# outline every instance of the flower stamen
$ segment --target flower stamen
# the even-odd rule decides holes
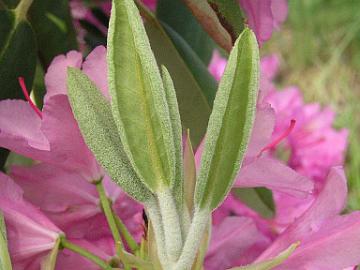
[[[42,119],[42,113],[40,109],[34,104],[29,95],[26,87],[25,82],[23,77],[18,77],[18,80],[23,93],[26,99],[31,107],[40,118]]]
[[[269,144],[262,149],[257,156],[258,157],[259,157],[266,151],[273,149],[284,139],[289,136],[289,135],[295,127],[296,121],[295,119],[291,119],[289,127],[277,138]]]

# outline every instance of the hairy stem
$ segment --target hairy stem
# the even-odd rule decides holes
[[[171,262],[175,263],[179,257],[181,253],[182,247],[182,235],[180,223],[180,219],[177,208],[175,204],[174,198],[170,190],[164,190],[164,191],[157,193],[162,223],[163,225],[165,241],[165,245],[168,257]]]
[[[179,259],[176,264],[173,270],[186,270],[191,269],[192,264],[193,264],[203,237],[204,233],[209,221],[211,213],[208,209],[201,210],[197,208],[194,213],[193,219],[181,254]]]
[[[112,268],[111,266],[107,264],[107,262],[103,260],[99,257],[85,249],[77,245],[70,242],[64,237],[61,238],[61,242],[60,244],[62,248],[65,248],[74,252],[86,258],[90,261],[94,263],[104,270],[112,270]]]
[[[165,244],[165,239],[159,207],[155,199],[152,199],[146,203],[146,210],[151,223],[154,230],[154,234],[155,238],[158,256],[159,259],[162,265],[163,269],[169,269],[169,261],[166,253]]]

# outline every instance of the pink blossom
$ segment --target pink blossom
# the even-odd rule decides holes
[[[287,16],[288,10],[287,0],[239,0],[240,6],[244,10],[247,17],[250,28],[252,28],[256,35],[259,43],[261,45],[271,37],[273,30],[278,28],[282,22],[284,22]]]
[[[323,188],[309,208],[281,234],[272,244],[257,260],[258,261],[271,257],[292,243],[300,241],[300,245],[285,263],[275,268],[281,270],[306,268],[311,270],[322,269],[342,269],[347,267],[351,267],[360,263],[360,258],[358,252],[360,245],[360,212],[356,212],[346,215],[340,215],[346,202],[346,196],[347,192],[346,181],[343,170],[338,167],[334,167],[330,172]]]
[[[55,247],[57,239],[61,236],[62,231],[49,220],[45,215],[32,205],[23,199],[23,192],[19,186],[14,183],[11,179],[2,173],[0,173],[0,209],[4,216],[7,230],[9,245],[9,249],[12,260],[16,270],[25,269],[37,269],[30,267],[34,261],[40,261],[51,249]]]
[[[219,81],[221,77],[224,72],[226,66],[227,60],[221,56],[219,52],[216,50],[215,50],[212,56],[212,58],[209,64],[208,68],[209,72],[213,75],[216,80]]]
[[[41,118],[26,102],[19,100],[6,100],[0,102],[0,146],[7,148],[15,152],[29,157],[36,160],[47,162],[66,169],[72,169],[78,172],[89,181],[93,181],[101,178],[104,173],[85,143],[75,120],[67,97],[66,78],[66,70],[68,66],[77,67],[81,67],[82,61],[82,57],[80,53],[71,50],[66,56],[62,55],[55,58],[49,67],[45,80],[47,91],[45,98]],[[97,53],[102,48],[98,48],[87,58],[92,60],[85,61],[83,70],[92,78],[94,78],[95,83],[99,81],[94,66],[88,63],[90,61],[102,62],[95,57]],[[107,71],[103,71],[105,80]],[[100,86],[106,96],[106,90]]]
[[[84,238],[92,240],[111,235],[105,218],[102,212],[98,195],[95,185],[90,183],[83,177],[75,171],[67,171],[55,166],[48,164],[39,164],[29,168],[21,167],[13,167],[11,170],[12,177],[15,181],[24,191],[24,197],[30,202],[41,209],[51,221],[64,231],[68,237],[75,238]],[[143,235],[142,221],[142,209],[141,205],[130,198],[114,183],[110,180],[108,176],[104,176],[103,182],[108,196],[111,200],[115,211],[138,241]]]
[[[142,0],[142,1],[150,10],[154,11],[156,10],[157,0]]]

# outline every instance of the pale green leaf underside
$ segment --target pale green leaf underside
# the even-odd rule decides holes
[[[8,251],[7,243],[6,230],[5,223],[2,215],[0,212],[0,270],[10,270],[12,269],[10,257]]]
[[[68,68],[68,89],[71,106],[78,124],[87,144],[94,154],[97,159],[105,169],[113,180],[119,184],[123,190],[136,199],[140,201],[145,201],[152,195],[149,191],[138,178],[129,161],[123,149],[116,125],[113,119],[109,102],[104,97],[94,84],[88,77],[79,70],[74,68]]]
[[[171,77],[166,67],[162,65],[162,76],[164,88],[166,94],[166,98],[169,109],[170,116],[172,128],[173,137],[174,141],[175,159],[175,183],[173,192],[176,198],[178,206],[182,206],[183,196],[183,171],[182,136],[182,128],[179,110],[174,85]]]
[[[109,25],[108,42],[109,87],[112,100],[112,112],[126,153],[137,174],[147,187],[154,192],[158,191],[162,188],[173,185],[175,170],[175,164],[174,143],[168,107],[161,77],[140,16],[133,0],[119,0],[113,2],[112,12]]]
[[[258,87],[259,65],[259,56],[258,47],[254,33],[250,30],[246,29],[237,40],[233,49],[230,54],[228,63],[220,83],[214,103],[214,107],[209,122],[205,141],[205,145],[202,157],[200,170],[195,193],[195,202],[197,206],[202,208],[207,207],[214,209],[220,204],[229,191],[232,184],[239,169],[248,144],[253,124],[255,112]]]
[[[270,270],[283,263],[286,259],[290,257],[290,256],[300,244],[299,242],[293,244],[288,248],[277,256],[275,258],[258,263],[252,265],[240,267],[231,268],[230,270]]]

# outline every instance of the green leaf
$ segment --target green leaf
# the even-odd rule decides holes
[[[19,1],[20,0],[1,0],[0,3],[0,7],[1,5],[1,1],[9,8],[13,9],[14,8],[18,5]]]
[[[285,260],[291,256],[291,255],[300,244],[300,242],[298,242],[293,244],[288,248],[282,252],[277,256],[275,258],[258,263],[246,266],[232,268],[229,270],[270,270],[282,264]]]
[[[0,212],[0,270],[11,270],[12,268],[10,257],[8,251],[7,243],[6,230],[5,223],[2,215]]]
[[[0,28],[0,82],[1,88],[0,99],[19,98],[24,98],[18,82],[18,77],[23,76],[26,84],[30,90],[31,89],[36,65],[36,43],[34,34],[30,25],[27,21],[22,20],[16,21],[14,12],[3,10],[0,13],[0,22],[4,23]]]
[[[206,66],[202,63],[200,59],[181,36],[180,36],[172,29],[168,26],[164,24],[164,29],[167,31],[168,35],[171,39],[182,59],[185,63],[199,85],[211,108],[212,108],[215,97],[218,84],[213,76],[209,72]]]
[[[174,194],[177,200],[178,206],[182,206],[183,196],[183,161],[182,138],[182,129],[181,122],[175,90],[173,82],[169,73],[165,66],[162,66],[162,76],[166,97],[167,102],[169,109],[172,130],[174,143],[175,157],[175,179]]]
[[[215,96],[216,86],[216,82],[208,72],[206,67],[189,46],[175,31],[165,31],[162,25],[149,13],[143,12],[146,19],[146,28],[158,65],[164,65],[169,69],[173,79],[177,96],[182,123],[183,130],[191,129],[191,139],[194,147],[197,147],[204,135],[206,130],[206,126],[211,112],[211,97]],[[170,39],[168,33],[173,32],[173,39]],[[167,27],[168,30],[171,28]]]
[[[265,188],[234,188],[233,191],[236,197],[239,199],[249,207],[254,210],[262,216],[266,218],[272,218],[274,214],[274,202],[272,196],[272,192]]]
[[[56,266],[57,257],[59,252],[59,248],[61,240],[59,237],[56,241],[56,242],[50,253],[45,257],[44,258],[41,263],[41,270],[54,270]]]
[[[198,56],[204,63],[206,65],[208,65],[211,59],[213,51],[215,47],[215,43],[203,29],[196,19],[192,14],[187,8],[181,0],[159,0],[157,3],[157,7],[156,14],[158,19],[166,24],[179,34],[194,51]]]
[[[0,96],[0,100],[5,99],[17,99],[24,98],[20,87],[18,83],[18,77],[20,76],[24,77],[26,85],[31,89],[36,65],[36,47],[35,36],[29,23],[25,20],[16,18],[14,11],[0,10],[0,83],[1,87]],[[2,169],[8,155],[8,151],[4,149],[0,149],[0,170]]]
[[[258,47],[254,33],[250,29],[246,29],[237,40],[233,49],[230,54],[229,60],[223,76],[220,82],[218,93],[215,99],[213,111],[210,117],[205,140],[204,150],[202,154],[201,165],[196,187],[195,196],[195,204],[202,209],[214,209],[220,204],[229,191],[238,172],[248,144],[254,120],[258,88],[259,66],[259,56]]]
[[[185,3],[209,35],[213,38],[216,43],[227,51],[231,50],[234,43],[243,28],[243,24],[240,7],[236,0],[184,0]]]
[[[76,119],[87,144],[94,154],[97,159],[109,174],[114,181],[119,184],[123,190],[136,199],[143,202],[149,198],[151,194],[145,187],[138,178],[124,152],[120,138],[117,132],[116,124],[113,119],[109,102],[107,102],[95,85],[80,71],[73,68],[69,68],[68,73],[68,88],[71,105]]]
[[[191,214],[194,204],[194,194],[196,182],[196,167],[194,154],[190,138],[190,131],[188,130],[185,141],[184,148],[184,193],[186,204]]]
[[[113,5],[108,36],[108,53],[109,87],[112,98],[112,112],[126,153],[138,176],[150,190],[155,192],[174,185],[175,163],[174,150],[174,141],[169,112],[162,80],[144,28],[142,20],[133,0],[123,0],[119,1],[113,1]]]
[[[29,18],[35,32],[39,48],[39,56],[45,71],[55,56],[66,53],[70,50],[74,50],[78,49],[75,31],[73,26],[72,19],[70,12],[68,0],[59,0],[55,1],[41,0],[34,0],[29,13]]]

